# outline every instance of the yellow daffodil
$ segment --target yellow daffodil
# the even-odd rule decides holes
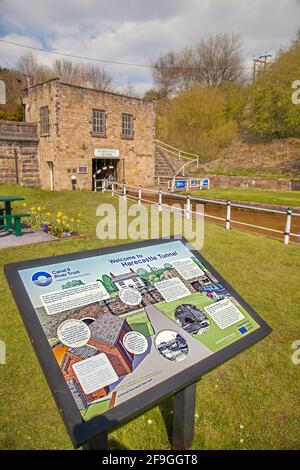
[[[41,211],[41,207],[37,207],[37,211]]]

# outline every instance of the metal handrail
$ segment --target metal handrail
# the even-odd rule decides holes
[[[157,146],[163,146],[168,147],[168,148],[176,151],[181,154],[185,154],[189,155],[193,157],[199,157],[199,155],[189,152],[179,149],[164,142],[159,140],[160,139],[155,139],[155,143],[160,145]]]

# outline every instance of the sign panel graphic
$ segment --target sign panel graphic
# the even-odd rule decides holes
[[[125,406],[145,392],[164,389],[165,384],[174,383],[182,372],[195,370],[194,366],[200,365],[203,371],[211,370],[211,358],[216,356],[216,363],[220,362],[220,355],[224,353],[224,359],[231,357],[244,348],[243,341],[249,345],[267,334],[271,330],[201,256],[188,248],[184,242],[177,240],[130,244],[130,250],[123,245],[121,251],[98,250],[93,254],[78,253],[76,259],[57,257],[60,262],[35,263],[18,270],[20,284],[26,292],[32,306],[32,322],[38,321],[48,344],[41,361],[49,354],[59,367],[63,378],[82,420],[87,422],[96,417],[112,413],[115,408]],[[25,324],[32,328],[27,308],[22,313]],[[195,376],[195,380],[200,377],[199,372]]]

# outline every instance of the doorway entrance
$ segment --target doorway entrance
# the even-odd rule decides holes
[[[93,185],[93,190],[95,186],[95,180],[97,183],[97,188],[100,189],[102,188],[102,181],[98,180],[109,179],[116,180],[117,174],[117,164],[118,160],[114,159],[96,158],[92,158],[92,175],[93,179],[92,183]]]

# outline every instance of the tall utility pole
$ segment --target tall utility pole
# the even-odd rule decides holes
[[[268,64],[268,59],[272,57],[272,55],[270,54],[264,54],[266,55],[261,55],[261,56],[255,59],[254,57],[253,62],[253,81],[255,80],[258,68],[257,69],[257,64],[263,65],[263,69],[265,70]]]

